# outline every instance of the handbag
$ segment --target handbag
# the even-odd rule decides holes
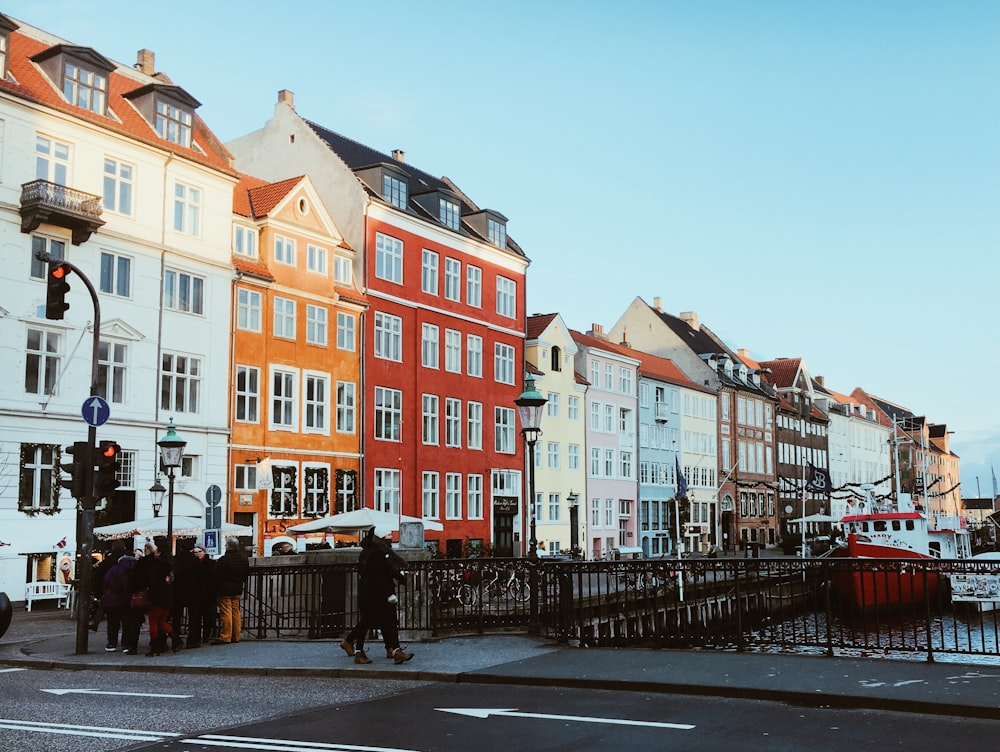
[[[129,605],[131,609],[144,609],[148,606],[147,591],[139,591],[132,594],[131,593]]]

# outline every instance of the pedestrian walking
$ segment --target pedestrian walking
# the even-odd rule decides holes
[[[131,584],[134,592],[145,591],[148,609],[149,629],[149,649],[145,656],[150,657],[158,656],[167,651],[167,641],[169,637],[174,653],[180,649],[179,635],[174,634],[170,619],[173,602],[173,577],[171,564],[154,543],[150,542],[144,546],[144,555],[137,563],[132,573]]]
[[[359,557],[359,569],[363,570],[359,580],[359,607],[361,614],[361,622],[349,636],[355,639],[355,663],[367,664],[372,662],[364,651],[366,637],[369,631],[376,628],[381,631],[387,655],[399,665],[413,658],[413,654],[402,650],[399,643],[398,633],[396,584],[404,584],[405,578],[401,565],[402,559],[392,549],[390,541],[376,535],[373,527],[362,537],[362,553]]]
[[[104,579],[110,569],[124,554],[124,546],[120,543],[115,543],[110,551],[106,552],[98,565],[94,567],[91,586],[96,605],[91,611],[89,619],[89,628],[93,631],[97,631],[100,623],[105,617],[105,608],[103,600],[104,586]]]
[[[186,585],[187,593],[188,628],[186,647],[190,649],[201,647],[202,642],[209,642],[213,637],[217,619],[217,609],[214,586],[214,563],[202,545],[196,545],[190,550],[194,563],[193,570],[185,575],[194,578]],[[177,583],[181,578],[175,566],[175,587],[181,587]]]
[[[103,577],[102,599],[107,621],[106,630],[107,640],[105,651],[112,652],[119,648],[119,631],[122,652],[128,654],[136,654],[143,615],[141,611],[131,608],[130,603],[132,591],[130,582],[132,573],[137,562],[135,557],[119,549],[119,556]]]
[[[238,539],[231,537],[226,539],[225,554],[215,562],[214,571],[215,595],[220,614],[220,630],[219,637],[211,641],[213,645],[239,643],[241,634],[241,623],[240,602],[250,570],[248,557],[241,551]]]

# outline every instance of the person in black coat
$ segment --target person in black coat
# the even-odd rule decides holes
[[[402,584],[406,581],[402,571],[403,560],[393,550],[389,541],[375,535],[374,527],[366,533],[362,540],[362,552],[359,558],[359,583],[358,600],[362,620],[351,636],[356,636],[355,662],[361,664],[371,663],[364,650],[365,638],[369,630],[377,628],[381,631],[387,653],[398,665],[413,658],[413,653],[403,651],[399,643],[396,604],[398,600],[396,593],[396,584]]]
[[[200,647],[202,640],[210,640],[215,626],[216,610],[212,573],[213,562],[201,544],[197,545],[189,540],[178,543],[179,549],[174,562],[174,603],[172,615],[173,634],[180,635],[185,613],[187,614],[187,640],[185,646],[189,649]]]
[[[236,643],[240,641],[241,625],[240,601],[250,570],[248,557],[241,551],[238,539],[231,537],[226,539],[226,550],[224,555],[215,562],[213,577],[215,588],[215,595],[220,614],[220,630],[219,637],[211,641],[213,645]]]
[[[158,656],[167,651],[167,639],[170,638],[174,652],[180,649],[179,636],[173,633],[170,617],[173,601],[173,577],[171,565],[153,542],[147,542],[144,548],[144,554],[137,563],[131,574],[130,583],[133,592],[146,591],[148,612],[150,643],[148,657]]]

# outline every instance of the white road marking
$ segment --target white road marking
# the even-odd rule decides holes
[[[14,672],[28,670],[25,668],[6,668],[4,669],[0,669],[0,673]]]
[[[625,719],[607,718],[519,712],[515,709],[459,708],[437,708],[435,710],[480,718],[486,718],[492,715],[529,718],[620,725],[689,730],[694,729],[695,725],[648,721],[640,721]]]
[[[192,698],[194,695],[163,694],[115,691],[105,691],[94,689],[41,689],[41,691],[57,695],[76,694],[107,695],[125,696],[186,699]]]
[[[416,752],[412,750],[384,747],[362,746],[343,744],[249,737],[207,734],[185,739],[186,742],[202,744],[208,746],[217,746],[236,747],[244,749],[261,750],[268,752]]]
[[[154,742],[182,736],[175,733],[79,725],[29,721],[10,719],[0,719],[0,728],[30,732],[35,732],[92,737],[99,737],[118,740],[147,741]]]

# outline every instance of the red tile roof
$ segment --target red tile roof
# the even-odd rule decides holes
[[[303,180],[303,176],[298,176],[274,183],[266,184],[249,190],[250,198],[251,216],[256,218],[266,216]]]
[[[575,330],[570,330],[572,336],[575,341],[582,345],[610,351],[638,360],[640,364],[638,368],[640,375],[711,394],[716,394],[714,390],[697,384],[689,379],[670,359],[650,354],[634,349],[627,345],[616,344],[604,339],[584,334]]]
[[[527,320],[526,335],[526,339],[530,341],[538,338],[557,316],[556,312],[549,314],[541,314],[529,316]]]
[[[762,362],[757,367],[770,369],[771,373],[768,379],[771,383],[778,387],[784,387],[786,388],[795,386],[795,378],[798,373],[801,362],[801,358],[781,358]]]

